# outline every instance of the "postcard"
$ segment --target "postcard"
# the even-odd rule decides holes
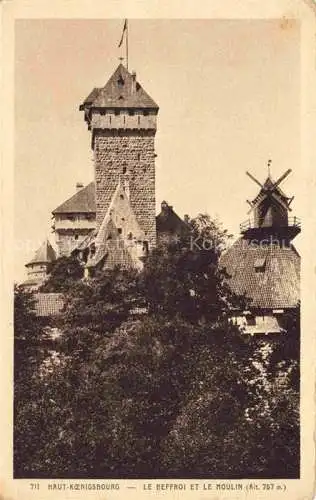
[[[313,498],[315,476],[314,409],[315,211],[315,5],[304,0],[255,2],[175,2],[168,6],[160,2],[59,2],[13,1],[2,2],[3,115],[2,124],[2,257],[1,276],[3,313],[2,356],[3,399],[1,421],[2,450],[0,498],[8,500],[159,498],[209,499],[226,498]]]

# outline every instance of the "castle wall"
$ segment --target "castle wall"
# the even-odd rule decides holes
[[[56,232],[56,244],[58,248],[58,257],[69,257],[72,251],[87,235],[90,231],[88,230],[79,234],[75,228],[67,232]]]
[[[150,246],[154,246],[156,241],[155,196],[155,155],[154,144],[155,130],[105,130],[94,130],[94,148],[96,195],[97,229],[100,227],[117,185],[120,180],[129,197],[130,203],[141,229],[145,232],[145,236],[148,240]]]

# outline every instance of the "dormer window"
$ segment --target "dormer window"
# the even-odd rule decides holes
[[[255,260],[254,264],[255,272],[257,273],[266,271],[265,270],[266,262],[266,258],[259,258]]]

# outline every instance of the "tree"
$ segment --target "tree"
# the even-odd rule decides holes
[[[160,244],[154,249],[146,263],[142,277],[144,292],[151,312],[162,314],[172,317],[177,314],[194,323],[202,321],[216,321],[228,312],[232,302],[236,303],[236,298],[231,293],[225,281],[225,273],[219,269],[218,262],[222,250],[226,245],[230,235],[207,215],[200,215],[189,222],[190,232],[186,235],[177,239],[173,242]]]
[[[25,465],[27,466],[30,454],[35,451],[33,438],[39,428],[34,420],[34,403],[38,397],[40,370],[43,361],[47,356],[49,347],[47,336],[41,323],[36,316],[35,309],[35,299],[32,293],[25,290],[20,286],[15,286],[14,291],[14,466],[15,474],[18,475],[21,471],[25,472]]]
[[[65,294],[65,309],[59,322],[63,335],[57,346],[61,362],[39,382],[35,404],[28,400],[23,408],[25,421],[38,427],[30,447],[29,434],[23,434],[29,453],[23,466],[27,477],[236,477],[270,477],[274,469],[275,478],[298,474],[298,392],[291,376],[295,372],[296,350],[291,348],[293,363],[282,364],[282,352],[265,340],[257,341],[243,335],[229,320],[230,307],[240,300],[230,293],[225,283],[225,277],[218,267],[219,254],[229,235],[205,215],[190,221],[192,232],[181,240],[158,245],[149,257],[143,272],[116,269],[97,274],[93,280],[75,281]],[[192,238],[206,238],[208,244],[192,245]],[[147,306],[146,315],[135,314],[135,309]],[[298,326],[293,318],[292,325],[293,330]],[[293,455],[296,461],[288,465]]]
[[[74,256],[67,257],[63,256],[52,262],[50,273],[48,280],[43,284],[40,291],[43,292],[54,292],[59,293],[66,292],[72,288],[75,283],[83,277],[84,272],[83,267],[77,258]]]

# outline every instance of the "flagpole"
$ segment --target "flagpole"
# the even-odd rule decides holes
[[[128,55],[129,57],[128,48],[128,21],[126,18],[126,67],[128,71]]]

